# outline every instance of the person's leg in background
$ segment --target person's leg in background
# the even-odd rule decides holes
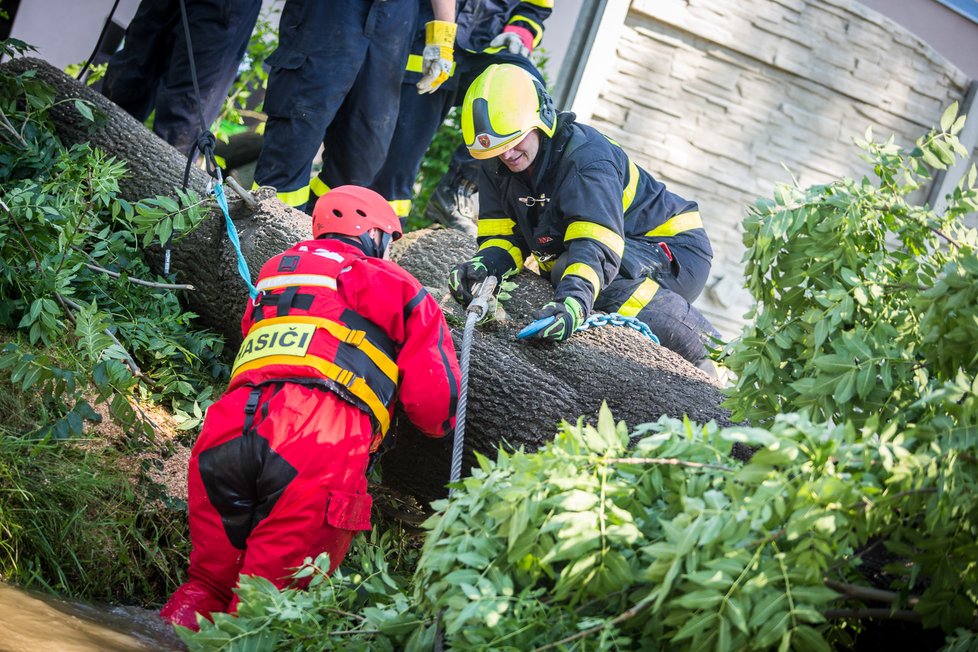
[[[176,36],[168,67],[163,75],[156,96],[153,131],[184,154],[189,154],[201,131],[200,116],[202,111],[205,128],[209,130],[220,112],[246,50],[261,7],[261,0],[186,0],[186,6],[201,104],[199,109],[193,85],[185,33],[179,14]]]
[[[370,42],[363,32],[372,6],[363,2],[346,2],[341,9],[332,2],[302,2],[286,1],[281,18],[279,47],[266,59],[270,69],[264,107],[267,118],[262,148],[256,166],[254,187],[269,186],[276,188],[279,199],[291,206],[303,209],[310,198],[310,172],[312,163],[327,130],[354,84],[365,61]]]
[[[348,184],[369,186],[384,165],[397,123],[404,70],[413,38],[419,3],[413,0],[373,1],[362,28],[364,37],[368,42],[366,54],[356,79],[326,131],[324,143],[323,166],[321,172],[312,180],[307,212],[311,211],[317,199],[331,188]]]
[[[455,89],[442,87],[433,93],[420,95],[413,83],[402,83],[400,105],[396,126],[384,164],[369,187],[388,199],[400,219],[403,229],[411,209],[415,183],[422,161],[434,135],[451,105]]]
[[[153,112],[158,85],[168,66],[175,39],[176,27],[180,25],[180,12],[178,0],[142,0],[126,31],[123,47],[111,56],[101,84],[101,93],[142,123]]]

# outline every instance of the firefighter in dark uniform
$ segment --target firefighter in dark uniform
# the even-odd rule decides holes
[[[179,0],[143,0],[127,29],[123,48],[111,57],[101,87],[102,93],[139,121],[145,121],[155,109],[153,132],[188,156],[201,133],[200,124]],[[185,0],[204,121],[208,128],[217,117],[237,73],[261,8],[261,0]]]
[[[458,0],[456,21],[457,27],[454,71],[449,80],[432,93],[422,80],[422,52],[425,42],[424,25],[431,13],[422,5],[417,34],[401,88],[400,106],[397,123],[384,166],[369,186],[389,199],[403,223],[410,212],[415,180],[423,158],[438,128],[453,106],[458,105],[471,82],[492,63],[510,63],[522,67],[542,81],[542,76],[529,59],[531,52],[542,40],[544,20],[552,13],[553,0]],[[471,199],[478,175],[478,166],[462,145],[454,154],[449,170],[429,203],[430,208],[442,207],[442,212],[432,215],[433,219],[474,233],[475,215],[452,215],[452,207],[456,202],[440,195],[455,192],[458,187]]]
[[[262,576],[280,588],[292,583],[291,575],[306,557],[329,552],[330,572],[340,564],[356,531],[370,529],[371,500],[365,475],[370,453],[377,451],[391,425],[395,401],[420,431],[437,438],[453,430],[460,375],[451,335],[439,306],[414,277],[387,258],[391,238],[401,235],[397,218],[383,197],[365,188],[339,187],[322,198],[313,211],[313,240],[301,242],[264,264],[256,284],[261,298],[249,303],[242,321],[244,340],[235,359],[228,391],[208,409],[202,431],[192,450],[188,475],[188,506],[192,549],[188,579],[170,598],[160,614],[175,624],[197,629],[197,614],[236,611],[237,601],[232,591],[240,574]]]
[[[555,317],[553,322],[535,336],[558,342],[570,337],[593,309],[635,317],[649,325],[662,344],[708,372],[715,373],[704,346],[719,335],[702,314],[690,305],[702,291],[710,270],[713,252],[696,204],[673,193],[630,159],[620,146],[591,127],[576,122],[573,113],[557,113],[544,87],[523,69],[509,65],[492,65],[470,86],[462,106],[462,134],[469,151],[476,159],[488,159],[481,168],[477,255],[453,269],[449,281],[454,297],[464,304],[471,300],[471,287],[489,274],[498,276],[521,267],[531,253],[555,288],[555,297],[536,314],[537,318]]]
[[[264,109],[267,116],[263,145],[255,170],[255,186],[273,186],[284,203],[311,212],[316,199],[330,188],[347,184],[367,186],[383,165],[398,114],[400,86],[420,6],[428,0],[287,0],[281,16],[279,46],[267,61],[270,68]],[[454,38],[454,0],[429,0],[437,22],[432,34],[442,39]],[[325,146],[322,171],[310,182],[311,165],[321,143]]]

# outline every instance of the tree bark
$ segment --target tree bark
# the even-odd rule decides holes
[[[602,403],[606,401],[615,416],[632,426],[668,415],[729,425],[729,412],[720,406],[723,397],[717,384],[680,357],[627,327],[609,326],[583,331],[560,345],[517,341],[514,334],[531,319],[531,312],[553,297],[549,282],[527,270],[517,278],[518,286],[498,320],[478,328],[473,339],[469,383],[464,470],[475,464],[474,451],[493,457],[499,446],[534,449],[552,439],[562,419],[595,421]],[[50,114],[65,145],[87,142],[128,163],[130,173],[121,185],[121,195],[131,201],[155,195],[171,195],[181,184],[187,159],[109,101],[39,59],[18,59],[2,65],[9,71],[31,70],[56,89],[58,99],[79,98],[92,103],[100,115],[95,127],[81,119],[71,101],[57,105]],[[224,232],[224,217],[215,205],[203,226],[174,245],[172,267],[176,282],[193,284],[198,290],[186,295],[186,303],[206,325],[224,334],[232,351],[240,341],[239,318],[248,298],[244,283],[238,276],[234,252]],[[464,314],[447,293],[447,275],[452,266],[475,251],[475,239],[453,230],[431,229],[405,235],[395,248],[395,260],[415,275],[441,303],[452,326],[456,350],[460,350]],[[422,436],[402,417],[394,428],[398,446],[384,456],[382,467],[384,484],[427,500],[444,495],[450,467],[451,437],[436,441]],[[267,259],[310,235],[310,218],[278,201],[270,189],[258,192],[259,208],[252,213],[239,201],[232,201],[232,215],[246,259],[254,275]],[[201,194],[207,193],[207,175],[193,168],[189,186]],[[158,252],[147,252],[149,264],[158,272],[163,262]]]

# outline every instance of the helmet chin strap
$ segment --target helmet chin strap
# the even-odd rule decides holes
[[[390,233],[382,233],[381,240],[379,246],[370,235],[369,233],[362,233],[359,238],[363,251],[369,256],[379,258],[383,258],[392,237]]]

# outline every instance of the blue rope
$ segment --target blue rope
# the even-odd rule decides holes
[[[238,264],[238,271],[248,288],[249,294],[252,299],[258,298],[259,292],[252,282],[249,268],[241,250],[238,234],[229,214],[229,210],[220,175],[218,171],[218,178],[213,193],[224,215],[227,233],[230,240],[235,250]]]

